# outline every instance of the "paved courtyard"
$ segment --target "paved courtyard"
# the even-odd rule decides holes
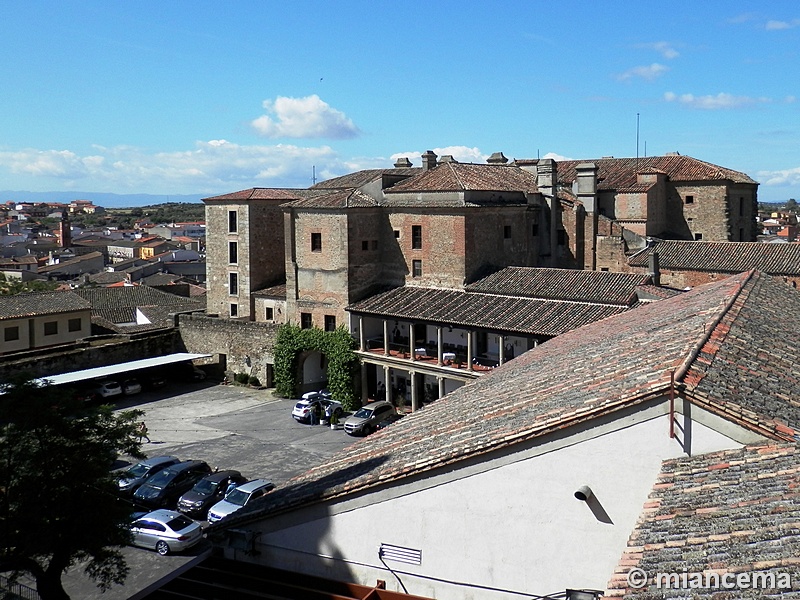
[[[145,411],[144,419],[151,442],[143,444],[143,450],[149,457],[164,454],[174,455],[183,460],[204,460],[213,468],[236,469],[249,479],[266,478],[281,486],[294,476],[321,462],[358,439],[347,436],[342,430],[332,430],[326,426],[312,426],[295,423],[290,411],[296,400],[276,399],[270,391],[200,382],[189,384],[175,384],[162,390],[144,393],[116,402],[117,409],[135,408]],[[74,568],[63,577],[65,588],[74,600],[127,600],[143,593],[146,588],[170,573],[185,568],[201,557],[207,548],[202,544],[189,553],[163,557],[152,551],[136,548],[122,549],[131,571],[126,585],[101,593],[82,573],[80,568]]]

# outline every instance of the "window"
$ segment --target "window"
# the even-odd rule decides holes
[[[265,310],[265,319],[269,321],[275,320],[274,319],[274,311],[273,307],[266,307]]]
[[[324,320],[325,331],[331,332],[336,330],[336,317],[332,315],[325,315]]]
[[[685,199],[685,203],[688,204],[693,204],[694,202],[694,196],[692,195],[687,195]]]
[[[68,332],[76,332],[81,331],[82,327],[82,322],[81,318],[73,318],[68,320]]]
[[[237,317],[238,315],[238,304],[234,303],[231,303],[229,308],[230,316],[231,317]]]
[[[505,225],[503,229],[503,235],[504,239],[511,239],[511,226],[509,225]]]
[[[557,244],[562,246],[566,244],[566,231],[562,229],[557,231]]]
[[[311,233],[311,252],[322,252],[322,242],[321,233],[317,232],[315,233]]]
[[[234,272],[229,273],[229,295],[238,295],[238,274]]]
[[[363,240],[362,243],[362,251],[367,251],[369,248],[369,241],[367,240]]]
[[[739,197],[739,214],[740,216],[744,216],[745,212],[745,200],[743,197]]]
[[[228,233],[236,233],[238,229],[238,215],[237,211],[233,210],[228,212]]]
[[[412,260],[412,277],[422,277],[422,260]]]
[[[4,330],[4,341],[8,342],[13,341],[19,340],[19,326],[14,326],[12,327],[6,327]]]
[[[422,249],[422,226],[416,225],[412,227],[412,249]]]
[[[533,225],[532,223],[532,236],[538,236],[538,223],[534,223]]]
[[[701,241],[703,238],[703,234],[701,233],[695,233],[694,236],[695,241]]]
[[[394,231],[394,235],[395,239],[399,239],[400,237],[400,230],[392,230]]]
[[[49,335],[56,335],[58,332],[58,322],[56,321],[44,322],[44,335],[48,336]]]
[[[229,264],[238,264],[238,243],[234,241],[230,241],[228,245],[229,245]]]
[[[301,313],[301,329],[311,329],[313,326],[312,316],[311,313]]]

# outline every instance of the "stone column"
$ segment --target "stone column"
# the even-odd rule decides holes
[[[384,350],[384,355],[387,356],[390,354],[389,349],[389,335],[388,322],[385,318],[383,321],[383,328]]]
[[[414,328],[414,324],[409,322],[409,339],[410,357],[412,361],[416,361],[415,351]]]
[[[437,377],[438,389],[438,397],[441,398],[445,395],[445,378],[440,376],[441,377]]]
[[[367,367],[366,363],[362,362],[360,367],[361,375],[361,401],[362,405],[368,403],[368,384]]]
[[[437,365],[442,367],[443,363],[443,331],[441,326],[437,326]]]
[[[359,330],[359,350],[363,352],[365,349],[365,336],[363,324],[363,318],[360,314],[357,319]]]
[[[500,365],[504,364],[505,360],[505,336],[501,334],[499,336],[499,363]]]
[[[469,330],[467,332],[467,358],[468,368],[471,372],[473,369],[473,331]]]
[[[419,401],[417,395],[416,376],[416,372],[410,370],[411,390],[411,400],[412,412],[416,412],[419,408]]]

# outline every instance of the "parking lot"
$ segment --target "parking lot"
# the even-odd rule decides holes
[[[143,451],[150,457],[165,454],[180,458],[206,461],[214,469],[236,469],[249,479],[264,478],[272,480],[276,487],[282,486],[292,477],[325,460],[346,446],[357,441],[340,430],[321,425],[313,426],[297,423],[290,415],[296,400],[276,399],[270,391],[204,382],[173,384],[161,390],[145,392],[115,402],[119,410],[134,408],[142,410],[151,441],[143,443]],[[162,557],[152,551],[136,548],[122,549],[131,570],[127,584],[102,593],[76,567],[64,576],[65,589],[72,598],[114,600],[129,599],[171,572],[184,567],[203,553],[206,547],[202,544],[186,554]],[[122,457],[116,467],[123,467],[133,460]]]

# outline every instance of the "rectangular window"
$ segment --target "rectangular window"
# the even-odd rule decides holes
[[[324,320],[325,331],[331,332],[336,330],[336,317],[332,315],[325,315]]]
[[[13,341],[19,340],[19,326],[14,326],[12,327],[6,327],[4,330],[4,341],[8,342]]]
[[[368,251],[369,249],[369,241],[367,240],[363,240],[362,243],[362,251]]]
[[[511,226],[509,225],[505,225],[503,229],[503,235],[504,239],[511,239]]]
[[[301,329],[311,329],[313,326],[313,322],[311,313],[301,313]]]
[[[422,226],[416,225],[412,227],[412,249],[422,249]]]
[[[68,332],[76,332],[81,331],[82,327],[82,318],[73,318],[68,320]]]
[[[399,239],[400,237],[400,230],[392,230],[394,231],[394,235],[395,239]]]
[[[322,252],[322,240],[321,233],[317,232],[315,233],[311,233],[311,252]]]
[[[237,317],[238,315],[238,304],[234,303],[231,303],[229,308],[230,316],[231,317]]]
[[[740,216],[744,216],[745,212],[745,200],[743,197],[739,197],[739,214]]]
[[[234,241],[230,241],[228,245],[229,245],[229,264],[238,264],[238,243]]]
[[[51,335],[56,335],[58,332],[58,322],[56,321],[44,322],[44,335],[48,336]]]
[[[701,241],[703,238],[703,234],[701,233],[695,233],[694,236],[695,241]]]
[[[274,311],[273,307],[266,307],[265,310],[265,319],[269,321],[275,320],[274,319]]]
[[[238,295],[238,274],[233,272],[229,274],[229,295]]]
[[[557,233],[557,244],[562,246],[566,244],[566,231],[564,230],[558,230]]]
[[[538,236],[538,223],[534,223],[533,225],[532,223],[532,236]]]
[[[422,260],[412,260],[412,277],[422,277]]]
[[[685,203],[688,204],[693,204],[694,202],[694,196],[692,195],[687,195],[685,199]]]
[[[236,233],[238,229],[238,215],[237,211],[233,210],[228,212],[228,233]]]

